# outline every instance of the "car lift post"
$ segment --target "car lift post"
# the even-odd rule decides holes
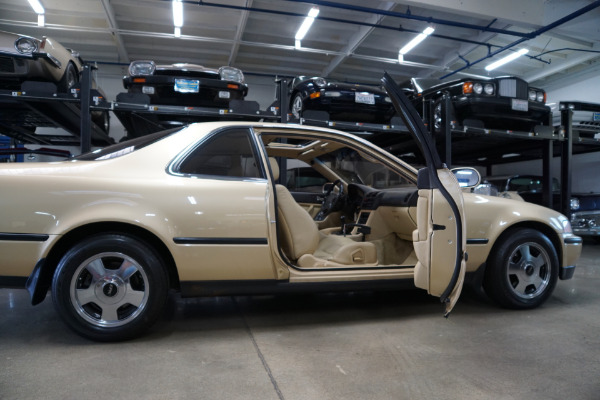
[[[81,110],[81,119],[80,136],[81,154],[91,151],[91,116],[90,112],[91,98],[91,86],[92,82],[91,77],[91,71],[90,66],[86,64],[83,67],[81,85],[81,102],[80,106]]]
[[[564,127],[565,137],[561,144],[561,206],[560,211],[570,219],[571,213],[570,203],[571,195],[572,160],[573,138],[573,131],[572,127],[573,117],[573,111],[569,106],[561,110],[561,126]]]
[[[544,140],[543,155],[542,154],[543,170],[542,178],[543,180],[542,185],[543,189],[542,198],[543,205],[549,208],[553,208],[553,178],[551,168],[551,163],[553,156],[554,144],[554,140]]]

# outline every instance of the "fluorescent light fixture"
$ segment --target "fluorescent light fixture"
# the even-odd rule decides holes
[[[312,7],[307,16],[300,27],[295,36],[296,41],[300,41],[304,38],[318,14],[319,14],[319,9],[315,7]]]
[[[522,56],[523,55],[528,53],[530,51],[527,49],[520,49],[520,50],[509,55],[497,61],[486,66],[485,68],[487,71],[491,71]]]
[[[45,15],[43,14],[38,14],[38,27],[44,27],[45,25]]]
[[[178,38],[181,37],[181,28],[179,27],[175,27],[174,30],[174,36]]]
[[[295,48],[297,49],[301,49],[301,40],[295,40]]]
[[[183,26],[183,21],[184,23],[183,16],[183,3],[179,0],[173,0],[172,2],[173,14],[173,23],[175,27],[180,28]]]
[[[33,9],[37,14],[45,14],[45,10],[39,0],[28,0],[29,3]]]
[[[408,43],[402,48],[400,49],[399,54],[399,60],[401,63],[400,59],[400,55],[404,56],[406,54],[420,43],[426,38],[433,33],[435,29],[429,25],[422,33],[418,35],[412,40]]]

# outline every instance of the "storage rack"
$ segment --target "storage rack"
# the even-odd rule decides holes
[[[257,102],[240,100],[231,101],[228,108],[218,108],[158,105],[150,104],[148,95],[120,93],[115,102],[108,102],[92,85],[90,67],[84,66],[81,84],[68,94],[56,93],[56,86],[50,83],[25,82],[20,91],[0,90],[0,133],[10,137],[19,142],[50,145],[80,145],[83,153],[93,146],[104,146],[114,142],[102,129],[91,121],[91,111],[112,111],[124,125],[130,137],[140,136],[174,126],[199,121],[230,120],[258,120],[329,127],[358,134],[392,153],[407,159],[419,153],[400,117],[394,117],[389,125],[330,120],[328,113],[307,110],[299,121],[289,114],[288,82],[286,78],[277,80],[276,100],[265,110],[260,110]],[[552,179],[550,164],[553,157],[560,156],[562,185],[560,210],[567,215],[571,214],[569,207],[573,154],[600,151],[600,127],[594,124],[573,124],[573,112],[600,112],[600,104],[569,101],[560,103],[561,123],[559,127],[539,126],[530,132],[523,132],[455,126],[450,119],[451,97],[445,93],[442,103],[442,130],[434,135],[439,153],[449,168],[454,164],[486,167],[489,176],[493,165],[542,158],[545,193],[544,200],[547,206],[552,207],[551,183]],[[69,135],[36,134],[35,127],[59,127],[67,131]],[[431,111],[432,104],[425,104]],[[505,157],[512,152],[514,157]],[[419,162],[418,158],[410,161]]]

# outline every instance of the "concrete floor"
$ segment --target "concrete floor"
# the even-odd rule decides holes
[[[0,289],[0,399],[288,399],[571,399],[600,400],[600,244],[586,243],[574,277],[571,281],[560,281],[553,295],[545,305],[535,310],[519,312],[500,309],[471,293],[465,293],[448,321],[442,317],[442,305],[417,289],[395,293],[368,293],[191,299],[172,296],[167,314],[149,334],[138,340],[116,344],[99,344],[81,338],[69,330],[58,318],[49,299],[37,307],[30,306],[26,290]]]

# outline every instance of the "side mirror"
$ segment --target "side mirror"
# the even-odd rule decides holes
[[[473,168],[467,167],[462,168],[458,168],[452,169],[452,171],[456,177],[458,181],[461,188],[471,188],[475,187],[480,184],[481,180],[481,176],[477,170]]]

